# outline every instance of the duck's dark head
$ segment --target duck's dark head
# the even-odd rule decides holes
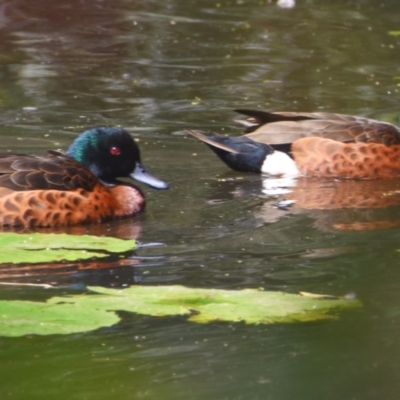
[[[154,177],[148,173],[141,163],[139,147],[128,133],[124,130],[120,128],[110,127],[99,127],[83,132],[71,145],[67,152],[68,157],[72,158],[88,168],[97,177],[105,183],[114,184],[118,178],[129,177],[144,183],[152,187],[159,189],[168,189],[168,184]]]

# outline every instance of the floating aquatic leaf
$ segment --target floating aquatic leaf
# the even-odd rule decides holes
[[[64,234],[44,234],[36,233],[30,234],[0,233],[0,264],[9,263],[19,264],[20,263],[38,263],[81,260],[96,257],[106,257],[113,253],[120,253],[129,251],[136,247],[136,240],[126,240],[109,237],[101,237],[86,235],[79,236]]]
[[[301,290],[300,295],[307,297],[319,299],[325,298],[326,299],[330,298],[331,299],[336,299],[336,297],[332,295],[319,294],[302,291]]]
[[[58,334],[67,334],[87,331],[115,324],[119,321],[119,317],[115,313],[106,311],[106,310],[80,306],[72,303],[66,304],[58,304],[24,301],[0,301],[0,335],[13,337],[31,334],[45,335]]]
[[[20,336],[30,334],[63,334],[93,330],[103,326],[109,326],[120,321],[116,311],[126,311],[141,314],[161,317],[178,315],[187,316],[189,321],[200,323],[207,323],[215,321],[237,322],[241,321],[252,324],[286,323],[336,318],[334,311],[360,307],[361,303],[357,299],[329,298],[318,298],[280,292],[270,292],[252,289],[237,290],[199,289],[176,286],[135,286],[127,289],[119,290],[97,287],[88,288],[95,293],[51,298],[45,303],[26,301],[0,301],[0,335],[9,336]]]
[[[157,316],[176,315],[188,315],[190,321],[204,323],[218,320],[233,322],[243,321],[252,324],[282,322],[306,321],[335,318],[333,311],[337,309],[360,307],[360,301],[339,298],[327,299],[307,297],[300,295],[274,291],[266,291],[254,289],[232,290],[190,288],[174,285],[176,286],[133,286],[127,289],[117,290],[98,287],[89,287],[89,289],[100,294],[96,296],[87,296],[73,297],[72,302],[83,301],[84,305],[88,301],[92,303],[94,307],[104,307],[110,310],[121,310],[130,311],[141,314]]]

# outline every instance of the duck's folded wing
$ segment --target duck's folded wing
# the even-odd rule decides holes
[[[270,113],[261,111],[241,110],[237,111],[248,116],[249,118],[237,121],[246,127],[244,132],[250,132],[245,135],[256,141],[272,145],[277,144],[290,144],[301,138],[310,137],[318,137],[327,138],[342,142],[366,142],[381,143],[387,145],[400,144],[400,133],[397,127],[392,124],[371,119],[360,117],[341,114],[327,113],[313,113],[279,112]]]
[[[14,191],[41,190],[56,190],[65,191],[74,190],[81,188],[90,191],[98,181],[94,175],[86,168],[77,162],[58,152],[50,151],[47,157],[43,157],[24,155],[20,155],[0,154],[0,188],[7,189]]]

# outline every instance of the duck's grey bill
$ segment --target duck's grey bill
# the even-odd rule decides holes
[[[148,173],[144,166],[140,163],[137,163],[135,169],[131,175],[129,176],[132,178],[138,181],[146,184],[154,188],[159,189],[168,189],[169,185]]]

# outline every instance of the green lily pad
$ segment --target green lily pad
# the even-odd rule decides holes
[[[13,337],[31,334],[43,335],[60,334],[68,334],[89,331],[102,327],[114,325],[119,321],[119,317],[115,313],[100,309],[93,309],[89,307],[80,307],[76,304],[57,304],[26,301],[0,301],[0,335]]]
[[[18,301],[0,301],[0,335],[9,336],[20,336],[30,334],[63,334],[93,330],[103,326],[111,326],[120,320],[116,311],[126,311],[144,315],[162,317],[179,315],[187,316],[188,321],[199,323],[209,323],[213,321],[238,322],[242,321],[249,324],[291,323],[337,318],[335,311],[361,307],[360,301],[353,299],[315,297],[310,295],[305,296],[280,292],[270,292],[252,289],[239,290],[199,289],[180,286],[135,286],[127,289],[119,290],[96,287],[89,288],[95,294],[89,294],[50,298],[46,303]]]
[[[75,303],[83,301],[84,304],[92,303],[94,307],[130,311],[135,313],[156,316],[179,315],[188,315],[188,321],[200,323],[207,323],[212,321],[245,322],[250,324],[305,321],[336,318],[332,311],[336,309],[359,307],[360,301],[334,298],[313,297],[274,291],[266,291],[254,289],[232,290],[190,288],[177,285],[173,286],[133,286],[127,289],[119,290],[96,287],[89,287],[89,289],[100,294],[95,296],[76,296],[71,300]],[[51,301],[58,301],[54,297]]]
[[[136,247],[136,240],[126,240],[109,237],[101,237],[86,235],[79,236],[64,234],[42,234],[38,233],[28,234],[6,233],[0,233],[0,264],[9,263],[19,264],[20,263],[41,263],[50,262],[71,261],[89,259],[95,257],[99,258],[108,256],[112,253],[121,253],[129,251]]]

